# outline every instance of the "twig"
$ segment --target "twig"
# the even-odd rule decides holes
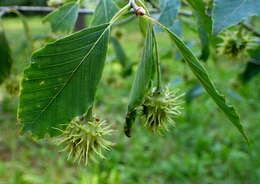
[[[56,9],[48,7],[39,7],[23,6],[9,6],[7,7],[0,7],[0,11],[10,11],[8,10],[13,9],[17,10],[21,12],[32,12],[47,13],[51,12]],[[93,14],[94,12],[94,10],[91,10],[81,9],[80,8],[79,13],[84,14]]]
[[[4,11],[5,12],[11,10],[9,9],[14,9],[21,12],[28,12],[43,13],[47,13],[51,12],[56,9],[55,8],[45,7],[41,7],[23,6],[3,6],[5,7],[0,7],[0,11]],[[80,9],[79,12],[81,14],[93,14],[94,12],[94,10]],[[192,13],[187,11],[178,12],[180,13],[178,14],[182,16],[186,16],[188,17],[192,16]],[[153,9],[148,12],[151,14],[159,14],[160,12],[161,11],[157,9]],[[135,13],[134,11],[130,11],[131,14]]]
[[[254,28],[249,25],[245,23],[241,23],[242,27],[243,27],[249,31],[253,33],[251,34],[253,34],[258,37],[260,37],[260,33],[255,30]]]

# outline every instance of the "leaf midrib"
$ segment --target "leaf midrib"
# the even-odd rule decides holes
[[[230,17],[232,17],[235,12],[237,12],[238,9],[242,7],[242,5],[248,0],[242,0],[240,4],[238,4],[240,5],[236,7],[231,13],[232,14],[230,14],[224,18],[224,19],[221,24],[222,28],[223,27],[228,19],[230,19]]]
[[[91,53],[95,48],[98,43],[106,32],[107,31],[110,29],[111,25],[109,24],[108,26],[103,32],[97,40],[93,45],[89,51],[83,58],[80,62],[79,65],[76,66],[74,70],[73,70],[71,75],[70,75],[68,79],[60,90],[52,97],[51,98],[51,99],[47,105],[41,110],[39,114],[31,123],[33,123],[39,119],[42,115],[51,105],[63,91],[70,82],[74,75],[80,67],[84,62],[84,61]]]

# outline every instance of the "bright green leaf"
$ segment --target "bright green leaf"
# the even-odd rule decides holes
[[[93,16],[93,19],[91,24],[92,26],[99,25],[104,23],[108,23],[115,14],[119,9],[116,5],[113,0],[101,0],[97,6],[97,7]]]
[[[214,2],[213,15],[213,33],[216,34],[220,32],[224,29],[230,26],[234,25],[247,18],[254,15],[260,15],[260,1],[258,0],[215,0]]]
[[[12,60],[11,53],[8,42],[5,35],[5,34],[1,27],[0,30],[0,85],[10,74],[12,64]]]
[[[105,24],[92,28],[83,30],[49,44],[33,54],[30,67],[25,70],[22,83],[18,117],[24,125],[24,130],[28,130],[32,132],[35,137],[41,138],[47,133],[53,136],[59,132],[54,128],[64,128],[62,125],[69,123],[74,116],[79,116],[85,113],[93,104],[94,99],[97,87],[101,77],[105,61],[111,24]]]
[[[43,22],[47,22],[46,21],[50,22],[51,26],[53,32],[60,32],[58,31],[65,32],[71,32],[73,29],[77,20],[78,14],[78,10],[80,6],[79,2],[72,2],[66,4],[49,14],[43,19]]]
[[[168,34],[170,38],[174,41],[176,45],[179,49],[184,59],[194,74],[201,83],[204,88],[211,97],[232,123],[235,125],[246,140],[248,143],[248,139],[243,127],[240,121],[240,119],[236,111],[233,106],[227,104],[225,99],[224,96],[219,93],[213,83],[210,79],[208,74],[206,70],[195,55],[192,52],[179,37],[172,32],[166,27],[162,25],[160,25]],[[161,24],[155,20],[151,18],[147,17],[150,20],[157,24]]]

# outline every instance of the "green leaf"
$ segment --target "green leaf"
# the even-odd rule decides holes
[[[160,0],[160,5],[161,13],[159,18],[159,22],[167,27],[172,27],[176,19],[178,12],[180,8],[180,0]]]
[[[202,50],[200,58],[201,60],[205,61],[208,59],[210,52],[209,45],[210,47],[210,39],[212,31],[212,21],[210,16],[206,14],[207,10],[206,8],[207,4],[202,0],[188,0],[186,1],[190,4],[194,11],[197,19],[198,30],[200,39],[201,40]]]
[[[13,63],[11,55],[11,53],[8,42],[5,35],[4,31],[1,27],[0,30],[0,84],[10,75],[12,63]]]
[[[139,16],[138,19],[139,25],[138,23],[140,31],[143,37],[147,36],[146,35],[149,24],[150,24],[149,21],[148,21],[145,19]]]
[[[162,25],[154,19],[150,18],[151,17],[146,17],[146,18],[155,23],[160,25],[167,33],[171,39],[175,42],[176,45],[179,49],[182,54],[184,59],[194,74],[207,92],[215,102],[228,118],[240,132],[243,136],[247,142],[249,142],[246,134],[242,125],[240,121],[240,119],[236,111],[233,106],[227,104],[225,99],[224,96],[219,93],[213,83],[210,79],[208,74],[206,70],[195,55],[192,52],[179,37],[172,32],[166,27]]]
[[[77,20],[78,15],[78,11],[80,6],[79,2],[72,2],[66,4],[49,14],[43,19],[43,22],[47,22],[46,21],[50,22],[51,26],[53,32],[60,32],[58,31],[65,32],[71,32],[73,29]]]
[[[105,24],[92,28],[83,30],[49,44],[33,54],[31,65],[25,70],[22,82],[20,101],[18,113],[18,117],[24,125],[24,130],[31,131],[36,138],[42,138],[47,132],[51,136],[57,135],[58,131],[54,128],[64,129],[63,125],[68,123],[76,116],[83,115],[93,104],[97,86],[101,78],[107,51],[110,30],[111,24]]]
[[[147,32],[146,37],[145,44],[144,48],[141,62],[139,64],[138,68],[133,84],[130,94],[130,99],[129,103],[128,108],[130,111],[142,104],[143,99],[145,95],[145,94],[149,88],[149,85],[154,75],[155,68],[155,64],[154,49],[154,36],[152,32],[153,30],[152,26],[150,25]]]
[[[237,24],[242,21],[242,20],[254,15],[259,15],[260,13],[260,1],[258,0],[215,0],[214,2],[213,15],[213,34],[217,34],[227,27]]]
[[[93,19],[91,24],[92,26],[99,25],[104,23],[108,23],[115,14],[119,9],[116,5],[113,0],[101,0],[97,6],[97,7],[93,16]]]
[[[152,25],[150,23],[147,30],[147,31],[145,43],[141,62],[139,64],[138,68],[133,84],[130,94],[130,98],[128,106],[128,114],[127,112],[125,131],[126,135],[130,137],[131,133],[131,129],[132,125],[135,120],[136,112],[136,108],[142,104],[145,95],[147,91],[150,87],[156,68],[155,69],[156,58],[154,54],[155,45],[155,39]]]

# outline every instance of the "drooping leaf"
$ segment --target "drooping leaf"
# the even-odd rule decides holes
[[[210,47],[210,36],[212,32],[212,21],[210,16],[208,14],[207,16],[206,9],[207,3],[202,0],[187,0],[187,1],[191,6],[193,9],[197,19],[198,31],[201,42],[202,48],[202,50],[200,58],[201,60],[205,61],[208,59],[210,52],[209,45]]]
[[[149,22],[145,19],[141,18],[143,17],[138,17],[139,19],[139,28],[141,32],[143,37],[146,37],[147,30],[149,25]]]
[[[12,61],[11,53],[8,42],[5,35],[4,30],[3,30],[0,25],[0,84],[9,76],[11,71]]]
[[[78,14],[78,12],[80,5],[78,1],[76,2],[71,2],[66,4],[54,11],[47,15],[43,20],[43,22],[47,22],[46,21],[50,22],[51,26],[53,32],[71,32],[73,29],[77,20]]]
[[[153,25],[149,24],[146,35],[145,43],[141,62],[139,64],[138,68],[133,84],[130,94],[130,98],[128,106],[128,114],[127,112],[125,131],[126,135],[129,136],[131,135],[131,129],[132,125],[135,120],[136,110],[135,108],[141,105],[143,101],[145,95],[150,86],[149,84],[150,84],[153,78],[155,70],[155,66],[156,58],[154,54],[154,49],[155,39],[153,31],[154,31],[152,26]]]
[[[224,29],[228,27],[236,24],[242,21],[242,20],[254,15],[260,15],[260,1],[258,0],[215,0],[214,2],[213,15],[213,33],[216,34],[220,32]]]
[[[215,102],[228,118],[240,132],[248,143],[248,139],[243,127],[240,121],[240,119],[236,111],[233,106],[227,104],[226,101],[225,97],[221,94],[220,94],[213,83],[210,79],[206,69],[204,67],[200,62],[198,59],[192,52],[178,36],[172,32],[166,27],[162,25],[155,20],[149,17],[145,17],[155,23],[160,25],[167,33],[169,36],[174,42],[181,52],[184,59],[194,74],[207,92]]]
[[[172,27],[176,19],[178,12],[180,8],[180,0],[160,0],[160,5],[161,13],[159,18],[159,22],[169,28]]]
[[[108,23],[115,14],[119,9],[116,4],[115,4],[113,0],[101,0],[97,6],[97,7],[93,16],[93,19],[91,24],[92,26],[99,25],[104,23]]]
[[[150,24],[147,32],[145,44],[143,52],[142,59],[138,67],[138,70],[136,74],[132,88],[130,94],[130,98],[129,102],[128,109],[131,110],[137,107],[142,103],[144,96],[148,89],[150,83],[153,77],[155,69],[155,65],[154,48],[154,39],[155,39],[152,33],[153,29]]]
[[[47,133],[53,136],[58,133],[55,128],[63,129],[62,125],[69,123],[74,116],[79,116],[85,113],[88,109],[92,107],[97,87],[101,77],[104,65],[108,44],[110,28],[110,24],[106,24],[83,30],[49,44],[33,54],[31,65],[25,70],[24,77],[22,81],[20,101],[18,113],[18,117],[24,125],[24,129],[32,132],[35,137],[41,138]]]
[[[238,129],[247,141],[248,141],[247,137],[245,133],[239,117],[236,111],[233,106],[227,104],[225,97],[221,94],[218,91],[210,79],[208,74],[206,70],[196,57],[194,55],[191,51],[184,43],[184,42],[179,39],[174,33],[170,32],[169,33],[171,37],[175,42],[183,56],[185,60],[194,74],[196,76],[203,86],[208,93],[219,107],[225,114],[229,119]]]

